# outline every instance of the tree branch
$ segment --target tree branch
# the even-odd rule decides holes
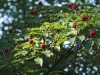
[[[74,46],[74,44],[70,49],[60,56],[60,57],[51,68],[47,69],[49,70],[43,75],[49,75],[60,62],[65,58],[67,58],[68,60],[69,56],[71,56],[71,55],[76,53],[82,48],[82,44],[85,43],[85,39],[84,42],[83,40],[81,45]],[[70,60],[66,61],[68,62]]]

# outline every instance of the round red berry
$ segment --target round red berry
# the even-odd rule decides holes
[[[77,27],[76,23],[73,23],[72,26],[72,28],[76,28]]]
[[[36,10],[32,10],[31,14],[36,15],[38,14],[38,11]]]
[[[72,8],[73,10],[77,10],[77,6],[74,6],[73,4]]]
[[[45,49],[46,47],[46,45],[44,44],[40,44],[39,46],[40,48]]]
[[[34,43],[32,39],[29,39],[29,44],[33,44]]]
[[[68,3],[67,6],[68,8],[72,8],[73,4],[72,6],[72,3]]]
[[[89,18],[87,16],[82,16],[82,21],[85,21]]]
[[[89,37],[94,37],[95,33],[92,29],[89,34],[91,36]]]

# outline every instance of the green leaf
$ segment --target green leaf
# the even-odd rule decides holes
[[[44,26],[47,28],[50,27],[51,24],[48,22],[44,22],[43,25]]]
[[[69,32],[68,31],[67,36],[70,36],[77,35],[77,31],[75,30]]]
[[[38,27],[34,28],[32,28],[32,31],[40,31],[40,28]]]
[[[75,44],[75,39],[77,38],[74,37],[70,39],[71,45]]]
[[[64,40],[65,42],[67,38],[66,35],[63,35],[57,42],[56,44],[57,46],[64,42]]]
[[[26,42],[25,44],[24,42],[23,49],[28,49],[32,47],[32,45],[31,45]]]
[[[22,63],[25,62],[21,59],[16,59],[18,60],[14,60],[13,63],[14,64]]]
[[[42,51],[43,54],[48,57],[52,56],[54,54],[49,50],[45,50],[47,51]]]
[[[29,52],[27,51],[23,50],[25,51],[20,51],[14,55],[14,57],[22,55],[20,56],[24,55],[23,56],[27,54]]]
[[[99,46],[100,46],[100,39],[96,38],[95,40],[94,38],[95,43]]]
[[[76,44],[79,45],[82,43],[81,39],[78,37],[76,37],[75,40]]]
[[[24,48],[22,49],[27,49],[31,47],[31,45],[26,45],[22,47]]]
[[[86,0],[81,0],[82,3],[86,2],[84,1]]]
[[[40,35],[41,35],[41,30],[38,26],[37,28],[32,28],[30,35],[31,34],[37,35],[35,34]]]
[[[37,63],[35,64],[39,64],[42,68],[43,63],[43,59],[39,57],[38,57],[33,60]]]
[[[85,35],[83,35],[79,36],[79,37],[81,41],[85,40]]]
[[[92,45],[92,41],[91,40],[87,40],[89,41],[86,41],[83,45],[84,48],[88,50],[90,49]]]

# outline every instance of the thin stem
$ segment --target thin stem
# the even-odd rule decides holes
[[[7,60],[4,52],[2,48],[2,51],[4,59],[4,63],[7,64]]]

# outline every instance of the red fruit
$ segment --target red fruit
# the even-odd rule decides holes
[[[76,23],[73,23],[72,26],[72,28],[76,28],[77,27]]]
[[[47,47],[45,46],[47,45],[43,44],[38,45],[41,47],[39,48],[45,49]]]
[[[82,21],[85,21],[89,18],[87,16],[82,16]]]
[[[38,14],[38,11],[36,10],[32,10],[31,14],[36,15]]]
[[[89,34],[91,36],[89,37],[94,37],[95,33],[92,29]]]
[[[73,4],[72,6],[72,3],[68,3],[67,6],[68,8],[72,8]]]
[[[34,43],[32,39],[29,39],[29,44],[33,44]]]
[[[77,6],[72,6],[73,11],[74,10],[77,10]]]
[[[4,48],[4,53],[8,53],[9,51],[9,49],[8,48]]]
[[[43,6],[42,2],[41,1],[37,4]]]

